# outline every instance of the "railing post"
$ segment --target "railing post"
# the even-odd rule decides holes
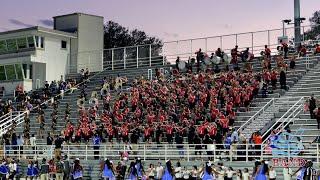
[[[215,162],[216,152],[216,144],[213,149],[213,162]]]
[[[233,150],[232,143],[230,145],[229,154],[230,162],[234,161],[231,159],[233,159],[232,155],[233,151],[232,153]]]
[[[190,57],[194,56],[193,55],[193,51],[192,53],[193,49],[192,44],[192,38],[190,41]]]
[[[165,161],[167,161],[167,144],[163,145],[165,146]]]
[[[319,153],[320,149],[319,148],[320,144],[318,142],[317,144],[317,162],[319,165],[319,155],[320,151]]]
[[[126,69],[126,48],[124,48],[123,52],[124,54],[123,55],[124,65],[124,69]]]
[[[136,60],[136,65],[138,69],[139,65],[139,46],[137,46],[136,51],[137,49],[136,57],[137,55]]]
[[[245,146],[246,150],[246,161],[247,163],[249,158],[247,157],[249,156],[248,151],[248,144],[246,142],[246,148]]]
[[[85,151],[86,149],[85,154],[85,160],[87,160],[88,150],[88,145],[86,145]]]
[[[107,147],[108,146],[104,145],[104,159],[106,157]]]
[[[253,55],[254,51],[254,36],[252,31],[251,36],[252,36],[251,39],[252,43],[251,41],[252,53]]]
[[[68,144],[67,148],[68,146],[67,151],[67,155],[69,159],[70,157],[70,146]]]
[[[205,51],[207,54],[208,49],[207,51],[207,38],[205,38]]]
[[[152,53],[151,55],[152,51],[152,47],[150,43],[149,48],[149,65],[151,68],[152,62],[151,63],[152,60]]]
[[[263,144],[260,144],[260,152],[261,156],[260,154],[260,160],[263,160]]]
[[[268,38],[268,46],[270,49],[270,30],[268,30],[267,32],[268,36],[267,34]]]
[[[238,34],[235,34],[235,45],[238,45]]]
[[[144,161],[146,161],[146,145],[144,143]]]
[[[111,49],[111,62],[112,70],[114,70],[114,49]]]
[[[188,143],[186,147],[187,159],[188,163],[190,160],[190,155],[189,148],[189,144]]]
[[[6,157],[6,144],[4,142],[3,151],[3,155],[5,159]]]

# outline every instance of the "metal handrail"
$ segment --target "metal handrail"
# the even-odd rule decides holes
[[[303,102],[304,98],[305,97],[301,97],[298,101],[285,112],[277,121],[273,123],[273,124],[262,136],[263,139],[267,134],[271,132],[276,125],[280,122],[281,122],[285,119],[287,119],[286,115],[287,116],[290,112],[291,114],[292,109],[298,105],[298,103],[299,103]],[[263,142],[262,144],[265,144],[268,139],[266,138]]]
[[[271,104],[274,105],[274,103],[275,99],[273,98],[269,101],[259,110],[250,118],[243,124],[238,128],[237,132],[241,131],[241,129],[242,131],[244,127],[250,123],[259,116],[264,113],[265,109],[268,105],[268,108]]]
[[[250,158],[268,160],[273,158],[273,155],[269,153],[267,149],[262,146],[251,144],[239,144],[235,143],[236,144],[163,144],[131,144],[132,149],[128,149],[126,144],[118,145],[99,145],[99,152],[98,156],[101,158],[109,157],[117,159],[121,157],[120,152],[131,152],[128,158],[136,158],[138,157],[144,160],[154,160],[154,158],[166,160],[171,159],[184,159],[188,161],[194,161],[194,158],[207,158],[211,157],[214,161],[221,158],[223,159],[228,158],[230,162],[238,158],[245,158],[237,161],[242,162],[251,162]],[[20,146],[4,145],[4,157],[16,157],[20,158],[27,157],[25,158],[32,157],[36,159],[40,159],[44,157],[54,157],[54,146],[40,145],[33,146],[29,145]],[[87,160],[93,157],[94,152],[98,150],[94,149],[95,145],[63,145],[61,149],[70,159],[79,158]],[[314,161],[319,163],[319,158],[320,154],[319,147],[320,144],[316,143],[316,147],[308,149],[304,149],[304,155],[291,156],[293,155],[283,156],[283,158],[295,157],[316,160]],[[217,146],[223,146],[223,149],[218,149]],[[209,151],[213,153],[210,155],[205,153]],[[202,147],[200,150],[195,147]]]

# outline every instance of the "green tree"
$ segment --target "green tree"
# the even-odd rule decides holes
[[[305,33],[305,38],[308,39],[315,39],[319,38],[320,32],[320,10],[315,12],[314,12],[312,17],[310,18],[309,19],[310,22],[312,27],[311,28],[310,30]]]
[[[130,31],[128,28],[124,27],[117,23],[112,21],[109,21],[105,24],[104,29],[104,48],[106,49],[119,47],[132,46],[149,44],[153,44],[158,48],[162,47],[162,41],[159,39],[155,37],[149,36],[143,31],[136,29]]]

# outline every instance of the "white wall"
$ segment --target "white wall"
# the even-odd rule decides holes
[[[41,33],[37,35],[45,37],[44,48],[45,49],[37,49],[35,55],[31,56],[31,61],[37,63],[45,63],[46,65],[46,72],[45,79],[48,81],[59,80],[61,76],[61,75],[65,76],[67,72],[67,68],[70,44],[70,42],[69,38],[66,38],[58,36],[52,36],[47,34]],[[67,41],[67,48],[65,49],[61,49],[61,41],[63,40]],[[39,66],[33,66],[33,72],[37,71],[37,67],[41,67]]]
[[[13,94],[14,91],[19,84],[22,84],[24,88],[25,91],[29,91],[32,90],[32,81],[30,80],[25,80],[23,81],[8,81],[2,82],[0,83],[0,87],[5,87],[6,94]]]
[[[79,58],[78,56],[78,64],[88,64],[88,68],[92,71],[101,71],[103,68],[103,48],[104,34],[103,17],[79,14],[79,19],[78,44],[79,42],[78,48],[79,54],[85,57],[83,58]],[[92,52],[90,53],[81,53],[83,52]],[[82,55],[82,54],[86,54],[87,55]]]
[[[30,63],[31,61],[31,59],[30,54],[29,56],[17,57],[13,57],[4,59],[0,59],[0,63],[1,65],[6,64],[19,64],[19,63],[23,64]]]

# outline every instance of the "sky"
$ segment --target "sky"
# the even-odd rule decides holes
[[[143,30],[149,34],[160,38],[165,41],[194,38],[244,32],[250,32],[260,30],[273,29],[282,27],[281,19],[293,19],[293,0],[1,0],[0,7],[0,31],[4,31],[27,27],[36,25],[48,27],[52,27],[52,17],[54,16],[78,12],[86,13],[103,16],[105,21],[111,20],[117,22],[130,29],[137,28]],[[320,0],[301,0],[301,17],[310,18],[315,10],[320,10]]]

